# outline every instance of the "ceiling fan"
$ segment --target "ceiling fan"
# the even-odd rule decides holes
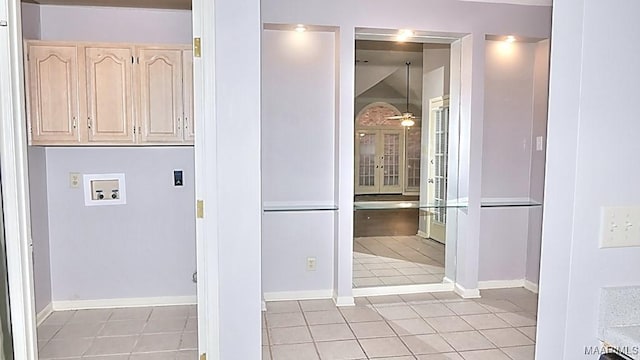
[[[410,92],[409,81],[410,71],[409,73],[411,62],[408,61],[405,63],[406,67],[406,84],[407,88],[406,95],[406,111],[402,115],[387,117],[387,119],[392,120],[401,120],[401,125],[407,127],[415,125],[415,120],[419,118],[409,111],[409,96]]]

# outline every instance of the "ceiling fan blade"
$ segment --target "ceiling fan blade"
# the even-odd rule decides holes
[[[405,118],[404,116],[400,115],[396,116],[391,116],[386,118],[386,119],[391,120],[397,120]]]

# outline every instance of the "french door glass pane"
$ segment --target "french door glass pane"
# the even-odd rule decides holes
[[[374,134],[360,133],[359,138],[359,186],[375,186],[375,172],[376,150],[376,135]]]
[[[444,108],[436,111],[435,117],[436,123],[436,133],[435,137],[436,143],[435,164],[434,168],[435,201],[437,205],[442,205],[446,204],[447,180],[448,165],[447,161],[448,157],[448,108]],[[441,223],[446,223],[446,208],[442,207],[435,208],[434,221]]]
[[[384,166],[383,181],[384,186],[398,186],[400,178],[400,134],[384,134],[384,142],[383,162]]]
[[[412,188],[419,188],[420,184],[420,159],[421,155],[420,151],[421,141],[421,132],[420,128],[412,128],[407,131],[407,135],[406,139],[407,143],[406,166],[407,187]]]

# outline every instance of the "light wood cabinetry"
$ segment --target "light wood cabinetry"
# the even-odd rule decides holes
[[[73,46],[58,46],[36,45],[30,48],[28,63],[26,74],[26,84],[28,116],[30,120],[29,129],[30,139],[33,144],[48,143],[54,144],[61,143],[76,143],[80,141],[78,128],[79,124],[78,87],[78,65],[77,48]]]
[[[193,145],[192,53],[187,46],[150,46],[126,44],[107,44],[59,43],[39,41],[29,41],[26,45],[28,68],[27,73],[30,139],[31,145]]]
[[[132,64],[133,48],[124,48],[84,47],[86,72],[87,124],[88,134],[87,143],[134,143],[134,116]]]

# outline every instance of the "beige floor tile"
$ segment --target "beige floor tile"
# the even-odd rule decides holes
[[[314,341],[318,342],[325,341],[348,340],[355,339],[355,336],[347,324],[327,324],[325,325],[313,325],[309,327],[312,336]]]
[[[270,339],[270,344],[275,345],[294,344],[312,342],[312,339],[308,329],[306,326],[299,326],[297,327],[293,327],[277,328],[271,329],[269,333]]]
[[[185,318],[189,317],[190,310],[190,306],[163,306],[159,307],[154,307],[150,316],[150,320],[157,319],[162,319],[178,317],[179,318]]]
[[[198,359],[198,352],[194,350],[187,350],[183,351],[179,351],[177,355],[176,360],[194,360]],[[265,360],[271,360],[270,357],[266,357]]]
[[[178,351],[181,339],[181,333],[171,333],[169,334],[150,334],[142,335],[139,339],[134,349],[133,353],[138,353],[156,351]]]
[[[130,320],[110,321],[106,323],[99,333],[99,336],[118,336],[138,334],[141,333],[146,324],[146,320],[142,319],[143,320]]]
[[[508,347],[500,349],[512,359],[515,360],[534,360],[535,356],[535,345],[527,345],[529,346]]]
[[[346,323],[342,315],[338,309],[334,307],[334,308],[330,310],[314,311],[304,312],[304,315],[309,325],[331,324],[340,323]]]
[[[490,311],[484,307],[473,301],[464,301],[462,302],[452,302],[446,303],[446,306],[458,315],[464,315],[481,314],[490,313]]]
[[[510,325],[500,318],[493,314],[479,314],[475,315],[465,315],[460,317],[476,329],[479,330],[491,329],[502,328],[510,327]]]
[[[174,318],[162,318],[164,319],[157,318],[153,318],[149,320],[144,328],[143,333],[148,334],[164,333],[181,332],[185,330],[186,324],[188,318],[184,317],[176,317]]]
[[[463,358],[457,353],[453,352],[451,353],[434,354],[426,355],[418,355],[416,358],[419,360],[463,360]]]
[[[382,277],[378,278],[383,282],[384,285],[406,285],[414,283],[407,277],[405,276],[390,276],[388,277]]]
[[[85,354],[86,355],[98,355],[121,354],[128,354],[132,352],[139,336],[140,335],[131,335],[129,336],[122,336],[100,337],[94,339],[91,346]]]
[[[154,352],[134,354],[131,355],[130,360],[175,360],[178,355],[178,351],[171,351],[167,352]]]
[[[496,329],[482,330],[481,333],[494,344],[498,347],[520,346],[533,344],[533,341],[519,331],[513,328],[505,328],[503,329]]]
[[[378,321],[376,322],[370,322],[354,323],[350,325],[353,332],[358,339],[364,338],[385,337],[390,337],[396,335],[393,330],[386,322],[382,321]]]
[[[330,299],[323,299],[319,300],[308,300],[300,301],[299,303],[303,311],[307,312],[308,311],[316,311],[335,310],[336,306],[334,300]]]
[[[198,348],[198,336],[197,332],[184,332],[182,335],[182,339],[180,345],[180,350],[197,350]]]
[[[437,332],[423,319],[420,318],[416,319],[407,319],[388,321],[389,324],[394,330],[398,335],[414,335],[431,334]]]
[[[473,300],[486,308],[490,311],[495,313],[514,312],[520,312],[524,310],[518,307],[518,306],[507,300],[503,300],[489,299],[482,298]]]
[[[88,323],[68,323],[61,328],[55,335],[55,336],[52,338],[56,340],[65,339],[94,338],[101,330],[105,325],[105,323]]]
[[[354,307],[346,308],[346,307],[340,309],[345,318],[349,322],[367,322],[383,320],[381,316],[374,310],[369,308],[363,307]]]
[[[55,340],[55,339],[48,342],[40,352],[40,359],[49,359],[82,356],[89,348],[93,339],[75,339]]]
[[[427,323],[438,332],[443,333],[449,332],[470,331],[475,329],[470,325],[459,316],[447,316],[445,317],[438,317],[426,318]]]
[[[146,321],[149,317],[153,309],[154,308],[148,307],[137,307],[135,308],[122,308],[114,309],[110,318],[109,319],[110,321],[131,320],[142,320]]]
[[[496,315],[511,325],[515,327],[521,327],[532,326],[536,325],[536,317],[529,313],[523,312],[519,312],[513,313],[509,312],[507,313],[496,313]]]
[[[404,305],[405,302],[400,295],[385,295],[383,296],[379,296],[367,297],[368,301],[376,307]]]
[[[410,355],[410,351],[398,337],[390,337],[388,338],[384,338],[364,339],[360,340],[360,343],[368,357],[373,358],[400,356]]]
[[[517,329],[524,334],[529,338],[534,341],[536,340],[536,326],[529,326],[525,327],[518,327]]]
[[[42,325],[37,327],[37,337],[39,341],[47,341],[53,338],[53,337],[62,327],[62,325]]]
[[[267,325],[269,328],[284,327],[301,326],[306,325],[302,312],[295,313],[283,313],[273,314],[267,313]]]
[[[377,312],[385,319],[390,320],[410,319],[415,318],[421,317],[408,305],[400,305],[398,306],[386,306],[376,307]]]
[[[496,349],[491,350],[485,350],[475,351],[461,352],[460,354],[464,360],[512,360],[501,351]]]
[[[411,304],[432,303],[437,300],[436,299],[432,294],[428,293],[419,293],[417,294],[412,294],[400,295],[401,298],[407,303]]]
[[[314,343],[307,343],[305,344],[283,345],[277,345],[272,347],[272,360],[320,360],[315,347]]]
[[[429,303],[427,304],[418,304],[412,305],[413,309],[421,316],[426,318],[431,317],[452,316],[456,314],[450,309],[443,304],[439,303]]]
[[[334,341],[317,343],[317,348],[322,360],[337,360],[360,359],[365,358],[365,354],[357,341],[353,340],[346,340],[344,341]]]
[[[131,355],[127,354],[121,354],[119,355],[106,355],[88,356],[84,356],[80,359],[85,360],[129,360]]]
[[[402,337],[403,341],[414,355],[423,354],[431,354],[453,352],[454,350],[441,335],[435,334],[428,335],[415,335]]]
[[[379,286],[384,285],[381,279],[376,277],[370,277],[366,278],[355,278],[353,281],[354,286],[357,287],[368,287]]]
[[[103,322],[108,320],[112,314],[113,310],[111,309],[97,309],[93,310],[88,310],[76,311],[74,315],[69,319],[69,323],[92,323]]]
[[[459,352],[464,351],[479,350],[495,348],[493,344],[481,334],[477,331],[468,331],[464,332],[445,333],[441,334],[445,339],[455,350]]]
[[[271,352],[269,346],[262,346],[262,359],[260,360],[271,360]]]
[[[301,310],[299,303],[296,301],[277,301],[273,302],[267,302],[266,304],[267,308],[267,312],[270,314],[284,313],[295,312],[300,312]]]
[[[42,325],[48,326],[53,325],[62,325],[66,323],[74,316],[75,312],[76,311],[56,311],[49,315],[43,323]]]

